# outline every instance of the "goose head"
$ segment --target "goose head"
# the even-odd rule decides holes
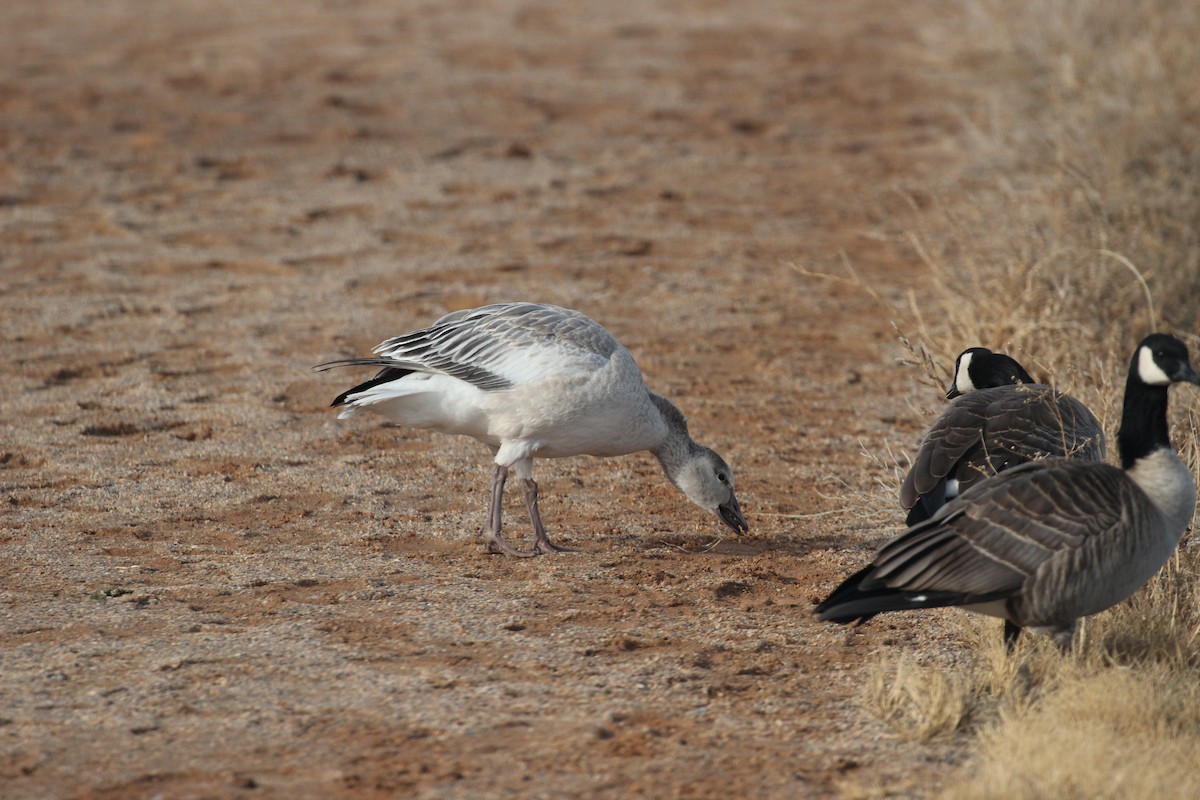
[[[672,480],[682,493],[698,506],[716,515],[736,533],[748,532],[748,525],[743,515],[734,492],[733,472],[717,453],[706,447],[695,445],[687,457],[670,476]]]
[[[956,359],[954,377],[951,387],[946,394],[946,399],[952,399],[972,391],[1020,383],[1033,384],[1034,380],[1014,358],[1002,353],[996,353],[986,348],[972,347],[962,352]]]
[[[1140,382],[1152,386],[1166,386],[1172,383],[1184,381],[1200,384],[1200,375],[1190,363],[1187,347],[1184,343],[1170,335],[1156,333],[1146,337],[1140,344],[1134,357],[1134,370]]]

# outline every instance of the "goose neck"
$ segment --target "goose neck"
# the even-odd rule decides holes
[[[1126,388],[1120,428],[1118,432],[1118,446],[1122,467],[1127,470],[1141,459],[1163,448],[1171,448],[1167,418],[1168,390],[1166,386],[1149,385],[1138,377],[1135,369],[1131,369]]]
[[[676,406],[664,397],[651,392],[650,396],[662,419],[664,427],[664,436],[658,444],[650,449],[660,462],[665,471],[669,474],[687,459],[694,445],[689,433],[686,419]]]

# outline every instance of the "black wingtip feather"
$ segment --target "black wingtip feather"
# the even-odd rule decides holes
[[[862,592],[831,605],[818,613],[818,619],[841,624],[856,622],[862,623],[879,614],[888,612],[968,605],[987,600],[983,598],[975,598],[959,593],[933,592],[919,592],[884,588],[877,590]]]
[[[337,396],[331,404],[331,408],[346,405],[348,396],[362,392],[379,385],[399,379],[414,371],[410,370],[389,367],[382,370],[373,378],[346,391]]]
[[[849,577],[815,608],[819,620],[843,624],[854,622],[861,624],[878,614],[887,612],[967,605],[989,602],[1004,597],[1005,593],[976,596],[960,592],[918,591],[889,588],[873,576],[874,566],[868,565]]]
[[[832,593],[816,606],[815,610],[821,620],[829,620],[825,613],[835,608],[843,602],[859,595],[861,591],[861,585],[870,575],[873,569],[873,565],[868,565],[845,579]]]

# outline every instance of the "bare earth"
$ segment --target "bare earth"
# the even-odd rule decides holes
[[[0,797],[824,797],[878,783],[909,795],[938,785],[962,752],[900,743],[858,706],[864,663],[885,643],[911,648],[937,631],[936,620],[880,620],[857,634],[814,621],[811,606],[901,521],[883,498],[892,474],[862,451],[913,447],[935,394],[914,380],[880,304],[852,285],[803,277],[790,264],[837,273],[844,256],[887,299],[920,286],[919,263],[902,235],[913,223],[910,202],[951,183],[963,166],[952,83],[927,61],[921,31],[956,11],[943,1],[530,3],[522,0],[363,2],[9,0],[0,7],[0,427]],[[486,554],[479,539],[492,467],[478,443],[393,427],[367,416],[339,423],[327,403],[367,372],[311,373],[313,363],[356,354],[454,309],[515,298],[576,306],[604,324],[636,355],[649,383],[688,413],[694,435],[732,463],[752,532],[738,539],[671,488],[650,455],[538,462],[550,535],[583,553],[519,561]],[[511,537],[528,534],[518,492],[506,506]]]

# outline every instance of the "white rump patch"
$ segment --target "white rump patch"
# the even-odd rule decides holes
[[[1168,385],[1172,382],[1170,378],[1155,361],[1153,353],[1149,347],[1143,346],[1139,349],[1138,368],[1138,376],[1145,383],[1149,385]]]
[[[972,391],[976,388],[971,380],[969,373],[969,368],[974,354],[969,352],[962,355],[958,364],[955,375],[955,389],[961,394],[965,394]]]

